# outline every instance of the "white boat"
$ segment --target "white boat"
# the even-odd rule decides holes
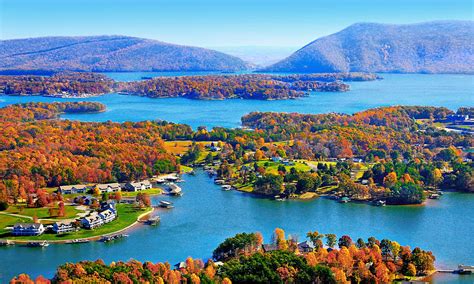
[[[232,189],[231,185],[222,185],[221,188],[222,186],[222,190],[226,191],[230,191]]]
[[[173,206],[171,202],[162,200],[161,202],[160,200],[159,206],[163,208],[173,208]]]
[[[39,242],[31,242],[27,243],[27,246],[30,247],[45,247],[49,246],[49,243],[46,241],[41,241]]]

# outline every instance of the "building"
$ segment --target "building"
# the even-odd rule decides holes
[[[78,196],[74,198],[73,202],[77,204],[84,205],[88,206],[92,204],[94,200],[98,200],[96,198],[88,196]]]
[[[77,229],[73,222],[57,222],[53,224],[52,230],[57,234],[62,234],[76,231]]]
[[[151,181],[145,180],[144,181],[138,182],[130,182],[125,185],[125,189],[128,191],[130,191],[134,192],[144,190],[153,188],[150,182]]]
[[[275,244],[264,244],[263,243],[262,248],[265,253],[278,250],[278,246]]]
[[[45,230],[43,224],[37,223],[19,223],[15,224],[12,231],[12,235],[17,236],[34,236],[41,235]]]
[[[273,162],[280,163],[282,160],[282,158],[278,156],[275,156],[271,158]]]
[[[105,192],[109,193],[112,192],[116,192],[121,191],[121,187],[119,183],[110,183],[106,184],[98,184],[97,183],[96,188],[98,188],[101,193],[105,193]]]
[[[309,241],[305,241],[298,244],[298,250],[302,253],[306,253],[314,251],[315,247],[313,243]]]
[[[103,211],[98,214],[101,219],[102,217],[103,224],[105,224],[111,222],[116,219],[117,216],[115,210],[111,209],[108,209]]]
[[[96,212],[94,212],[89,215],[83,218],[81,221],[82,226],[87,229],[93,229],[102,226],[104,223],[102,217]]]
[[[469,120],[469,115],[453,114],[447,116],[447,120],[453,122],[462,122],[468,120]]]
[[[67,185],[59,186],[59,190],[58,188],[59,193],[64,194],[73,194],[82,193],[86,193],[89,188],[88,186],[82,184],[78,184],[76,185]]]

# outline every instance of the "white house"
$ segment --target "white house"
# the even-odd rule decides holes
[[[75,185],[67,185],[59,186],[59,192],[62,194],[69,194],[84,193],[88,190],[88,186],[82,184],[79,184]]]
[[[112,192],[116,192],[121,191],[121,187],[119,183],[110,183],[106,184],[97,184],[96,186],[100,191],[101,193],[108,192],[108,193]]]
[[[12,231],[12,235],[19,236],[34,236],[41,235],[45,230],[43,224],[37,223],[19,223],[15,224]]]
[[[73,222],[55,222],[52,227],[53,231],[57,234],[60,234],[72,232],[77,230],[77,229],[73,224]]]
[[[144,190],[153,188],[149,180],[143,180],[145,181],[137,182],[130,182],[125,185],[125,189],[128,191],[132,191],[134,192]]]
[[[108,209],[103,211],[98,214],[102,220],[104,225],[105,224],[111,222],[116,218],[116,214],[114,210],[110,209]]]
[[[85,217],[81,220],[82,226],[87,229],[93,229],[99,227],[104,223],[102,218],[101,217],[97,212],[94,212],[89,215]]]

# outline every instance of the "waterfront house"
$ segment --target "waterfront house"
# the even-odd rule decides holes
[[[73,222],[55,222],[53,225],[52,230],[57,234],[61,234],[66,233],[73,232],[77,230],[77,228],[75,227]]]
[[[109,183],[107,184],[97,184],[96,186],[102,194],[106,192],[108,193],[112,192],[116,192],[121,191],[121,187],[119,183]]]
[[[109,209],[103,211],[98,214],[102,220],[104,225],[105,224],[111,222],[116,219],[116,214],[115,210]]]
[[[130,182],[125,185],[125,189],[128,191],[134,192],[144,190],[153,188],[149,180],[143,180],[145,181],[137,182]]]
[[[62,194],[71,194],[84,193],[90,188],[86,185],[81,184],[78,184],[74,185],[65,185],[59,186],[58,192]]]
[[[452,114],[447,116],[447,121],[453,122],[454,123],[459,122],[463,122],[467,120],[469,120],[469,115]]]
[[[89,229],[93,229],[101,226],[102,224],[103,226],[103,220],[100,215],[96,212],[94,212],[89,215],[83,218],[82,217],[81,223],[84,228]]]
[[[12,231],[12,235],[17,236],[34,236],[41,235],[45,230],[43,224],[37,223],[19,223],[15,224]]]
[[[306,253],[314,251],[315,247],[313,243],[309,241],[305,241],[298,244],[298,248],[301,253]]]

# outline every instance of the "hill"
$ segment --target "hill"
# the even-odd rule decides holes
[[[474,21],[438,21],[417,24],[401,25],[366,23],[355,24],[337,33],[315,40],[294,53],[286,59],[264,69],[264,71],[279,72],[382,72],[405,73],[474,73]]]
[[[233,71],[246,69],[247,65],[242,59],[219,52],[202,48],[178,45],[140,38],[123,36],[89,36],[85,37],[47,37],[23,39],[5,40],[0,41],[0,70],[15,70],[82,71],[192,71]]]

